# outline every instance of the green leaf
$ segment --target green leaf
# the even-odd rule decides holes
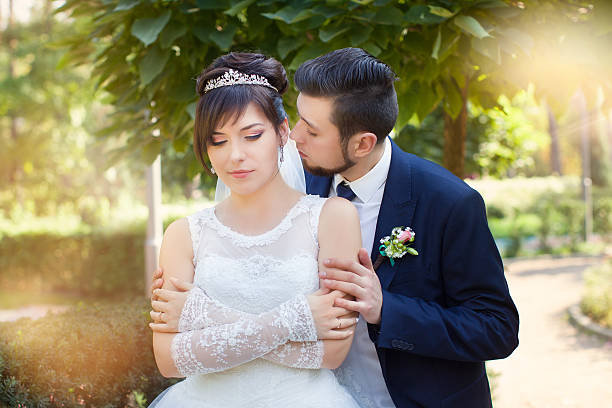
[[[396,8],[391,6],[392,7],[387,7],[379,9],[374,18],[372,22],[379,23],[377,24],[396,25],[401,26],[403,23],[403,15],[402,11]]]
[[[226,51],[232,46],[233,38],[236,32],[238,27],[230,22],[222,31],[215,31],[211,33],[209,37],[221,50]]]
[[[252,4],[256,1],[254,0],[243,0],[224,12],[226,14],[231,16],[235,16],[239,13],[245,9],[246,9]]]
[[[377,45],[370,41],[370,42],[365,43],[362,48],[375,57],[379,55],[382,51]]]
[[[179,138],[175,138],[172,142],[173,149],[177,152],[182,153],[186,151],[189,146],[189,138],[180,137]]]
[[[508,28],[503,30],[499,30],[502,35],[513,43],[517,45],[526,55],[530,55],[533,48],[534,42],[531,36],[522,31],[515,28]]]
[[[289,53],[295,50],[301,46],[306,40],[304,36],[302,36],[297,38],[293,37],[282,37],[278,42],[277,47],[278,53],[281,59],[285,59]]]
[[[422,121],[438,104],[441,99],[434,91],[432,87],[427,84],[422,82],[419,87],[418,101],[419,102],[416,108],[416,113],[420,121]]]
[[[319,32],[319,37],[322,41],[326,43],[344,33],[350,29],[350,26],[345,26],[343,27],[329,27],[325,29],[321,29]]]
[[[187,105],[187,106],[185,109],[188,114],[192,120],[195,120],[197,101],[196,103],[195,101],[191,103]]]
[[[448,18],[452,17],[455,13],[454,13],[449,10],[442,7],[433,6],[429,5],[429,11],[430,13],[444,18]]]
[[[177,22],[171,22],[162,32],[160,36],[160,46],[165,49],[169,47],[173,44],[176,39],[182,37],[187,31],[187,27]]]
[[[470,16],[460,15],[454,18],[454,23],[464,31],[469,34],[479,39],[491,36],[488,33],[481,25],[476,19]]]
[[[315,58],[329,51],[322,43],[316,42],[312,44],[304,47],[299,51],[290,64],[288,69],[294,71],[304,62],[310,59]]]
[[[155,138],[151,138],[149,142],[144,145],[141,151],[141,158],[147,165],[151,165],[156,159],[159,155],[161,151],[161,141],[159,137]]]
[[[398,94],[397,92],[399,106],[400,108],[398,118],[396,124],[396,129],[402,129],[409,121],[413,115],[418,104],[418,96],[419,86],[418,82],[414,81],[407,87],[400,83],[398,83]]]
[[[120,0],[118,4],[114,9],[113,11],[123,11],[132,9],[132,8],[142,2],[140,1],[142,0]]]
[[[268,18],[276,20],[282,21],[288,24],[292,24],[309,18],[314,15],[311,9],[296,9],[291,6],[287,6],[279,10],[275,13],[262,13],[262,15]]]
[[[404,23],[413,24],[425,24],[423,25],[437,24],[442,22],[447,19],[445,18],[431,13],[429,7],[424,5],[417,5],[411,7],[408,11],[403,17]]]
[[[162,72],[167,62],[170,55],[169,51],[162,51],[159,47],[155,46],[150,49],[141,61],[139,65],[141,87],[147,85]]]
[[[476,38],[471,39],[472,48],[479,53],[487,57],[498,64],[501,64],[501,52],[499,44],[497,40],[493,38],[484,38],[480,39]]]
[[[418,255],[418,251],[415,249],[411,247],[409,247],[408,249],[407,247],[407,252],[410,254],[415,256]]]
[[[186,102],[192,100],[196,96],[195,85],[195,81],[187,76],[184,77],[186,78],[178,83],[172,84],[171,88],[168,92],[168,97],[174,101],[181,102]]]
[[[141,41],[147,46],[156,41],[159,34],[168,22],[172,12],[169,10],[158,17],[154,18],[146,18],[135,20],[131,28],[131,34]]]
[[[462,96],[460,92],[456,86],[450,81],[444,81],[442,84],[444,90],[443,101],[443,107],[446,112],[455,120],[463,108],[463,101]]]
[[[227,9],[230,5],[230,0],[196,0],[196,6],[201,10],[222,10]]]
[[[345,10],[337,8],[331,8],[327,6],[323,5],[318,5],[312,9],[313,14],[317,14],[322,15],[327,19],[330,19],[337,16],[345,13]]]
[[[349,35],[350,46],[358,46],[368,40],[374,28],[370,25],[354,24]]]
[[[439,29],[438,32],[434,45],[431,56],[435,59],[438,60],[438,55],[440,48],[442,35],[441,37],[441,29]]]
[[[210,42],[210,36],[215,30],[212,28],[207,26],[201,25],[197,25],[199,26],[192,27],[192,33],[202,42],[206,44]]]

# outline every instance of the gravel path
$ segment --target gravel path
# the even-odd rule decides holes
[[[506,263],[508,284],[521,318],[518,349],[507,359],[488,362],[488,369],[497,373],[494,408],[556,408],[560,407],[583,408],[612,408],[612,343],[580,332],[567,321],[566,312],[570,306],[579,302],[582,294],[582,272],[588,267],[602,261],[598,258],[575,258],[520,260]]]
[[[7,321],[14,321],[20,318],[24,317],[28,317],[33,319],[37,319],[42,317],[49,313],[58,313],[62,312],[68,308],[68,306],[60,305],[47,305],[41,304],[39,305],[34,305],[23,307],[16,309],[0,309],[0,322]]]

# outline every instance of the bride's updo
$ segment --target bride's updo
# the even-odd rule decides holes
[[[201,164],[206,168],[205,157],[207,145],[212,142],[213,131],[227,121],[240,117],[251,102],[259,106],[267,118],[275,127],[278,135],[280,126],[287,116],[284,110],[282,102],[282,96],[288,88],[288,81],[285,69],[277,60],[258,53],[237,53],[233,52],[217,58],[198,76],[196,88],[199,95],[199,99],[196,110],[194,138],[194,151]],[[247,84],[221,86],[210,89],[212,84],[231,70],[236,71],[245,75],[257,75],[265,78],[270,86]]]

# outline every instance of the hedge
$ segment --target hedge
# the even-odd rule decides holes
[[[28,234],[4,237],[0,242],[0,287],[5,289],[30,290],[77,293],[87,296],[120,296],[141,294],[144,287],[144,234],[133,232],[110,234],[84,234],[72,236],[65,236],[50,234]]]
[[[152,351],[152,334],[148,327],[150,306],[147,300],[139,298],[134,300],[113,305],[93,305],[76,307],[63,314],[51,315],[37,320],[23,319],[13,322],[0,324],[0,406],[17,407],[133,407],[144,406],[164,389],[177,381],[163,378],[158,372]]]
[[[585,293],[581,303],[581,309],[583,313],[587,315],[596,322],[608,328],[612,329],[612,259],[606,263],[589,268],[584,274],[585,288]]]

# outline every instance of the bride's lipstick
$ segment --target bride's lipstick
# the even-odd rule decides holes
[[[249,174],[253,172],[253,170],[239,170],[235,171],[229,172],[230,175],[235,178],[244,178],[248,176]]]

